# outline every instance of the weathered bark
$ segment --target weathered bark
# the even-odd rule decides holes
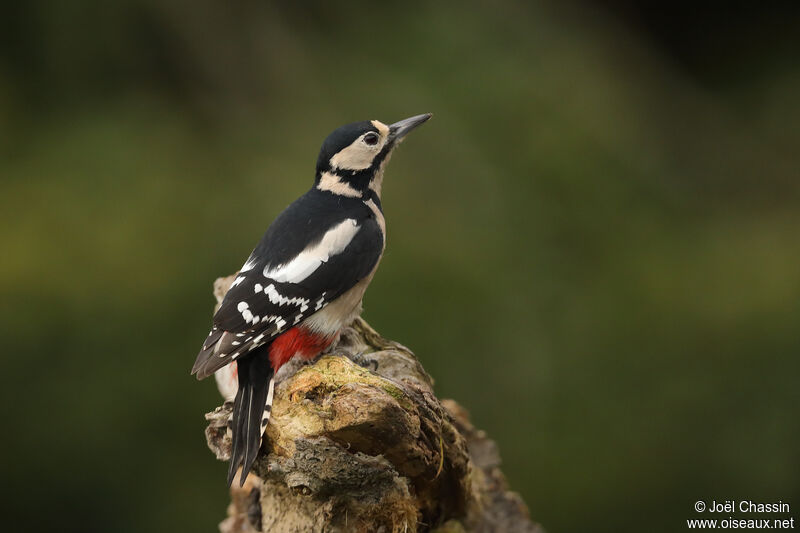
[[[507,489],[495,444],[470,424],[466,411],[452,400],[438,401],[432,390],[433,382],[409,349],[383,338],[360,318],[342,333],[341,340],[333,350],[310,365],[293,365],[280,373],[264,445],[246,485],[240,489],[235,479],[227,518],[219,525],[222,533],[267,531],[282,532],[542,532],[540,527],[530,521],[526,508],[519,496]],[[231,406],[230,401],[205,416],[209,422],[206,434],[209,446],[219,459],[228,460],[231,443],[228,428]],[[220,300],[232,278],[216,282],[215,293]]]

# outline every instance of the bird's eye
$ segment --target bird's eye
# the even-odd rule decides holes
[[[379,137],[377,133],[371,132],[364,136],[364,142],[368,145],[373,146],[377,144],[379,140]]]

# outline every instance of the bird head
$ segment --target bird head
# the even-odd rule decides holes
[[[361,197],[371,189],[380,197],[383,174],[386,165],[394,148],[402,141],[406,134],[429,119],[432,114],[422,114],[388,125],[376,120],[358,122],[342,126],[332,132],[323,143],[317,163],[315,186],[319,189],[346,196]]]

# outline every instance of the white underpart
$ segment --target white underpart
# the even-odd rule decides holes
[[[232,362],[215,372],[215,380],[217,384],[219,392],[226,401],[234,401],[238,388],[238,378],[236,374],[237,368],[237,362]]]
[[[337,152],[329,161],[330,167],[347,170],[363,170],[370,167],[375,156],[379,153],[385,142],[386,136],[382,135],[379,141],[373,145],[369,145],[364,142],[364,137],[368,132],[358,138],[350,145]]]
[[[377,262],[372,271],[364,278],[331,303],[325,303],[324,294],[316,302],[315,313],[303,322],[304,326],[316,333],[326,335],[334,335],[339,332],[341,328],[348,325],[361,313],[363,296],[377,269]],[[380,228],[383,239],[383,247],[385,250],[386,236],[385,219],[381,211],[373,200],[369,199],[364,203],[373,213]]]
[[[371,273],[335,300],[327,305],[304,321],[302,325],[315,333],[327,336],[334,335],[340,331],[342,327],[349,325],[361,312],[363,295],[374,274],[374,268]],[[322,306],[322,299],[317,305]]]
[[[347,219],[327,231],[319,242],[306,248],[290,261],[277,267],[264,269],[264,276],[282,283],[300,283],[315,271],[332,256],[341,253],[352,240],[360,228],[354,219]]]
[[[315,313],[303,322],[304,326],[316,333],[326,335],[334,335],[339,332],[341,328],[348,325],[361,313],[363,296],[377,269],[377,262],[372,271],[364,278],[331,303],[325,303],[324,294],[316,302]],[[373,213],[380,228],[383,239],[383,247],[385,250],[386,236],[385,219],[381,211],[373,200],[369,199],[364,203]]]
[[[339,176],[329,172],[323,172],[321,176],[320,181],[317,185],[317,189],[331,192],[335,194],[350,197],[360,197],[361,193],[350,185],[339,178]]]

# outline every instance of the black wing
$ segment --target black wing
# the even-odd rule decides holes
[[[270,247],[281,246],[281,239],[273,237],[274,242],[269,244],[270,230],[245,264],[226,295],[214,318],[214,325],[199,354],[192,370],[200,380],[250,351],[271,341],[278,335],[326,306],[372,272],[380,257],[383,247],[383,236],[380,227],[371,212],[350,218],[345,214],[340,220],[328,225],[327,229],[350,223],[355,226],[354,233],[344,248],[326,258],[318,264],[297,262],[294,271],[311,272],[304,278],[294,281],[271,260],[278,252],[270,253]],[[320,234],[317,242],[311,242],[291,259],[296,259],[303,252],[325,241]],[[264,275],[278,272],[270,277]],[[295,226],[295,230],[303,226]]]

